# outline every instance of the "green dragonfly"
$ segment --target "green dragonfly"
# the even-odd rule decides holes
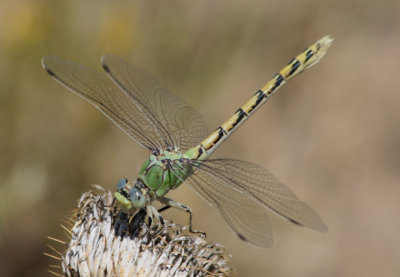
[[[272,245],[272,233],[266,210],[271,211],[295,224],[324,232],[327,228],[315,211],[301,200],[287,187],[281,183],[267,170],[257,165],[243,161],[231,159],[209,159],[210,154],[258,109],[274,93],[289,80],[322,59],[333,40],[328,36],[324,36],[293,59],[263,87],[259,90],[225,122],[207,137],[207,129],[203,117],[193,108],[164,88],[149,74],[114,55],[103,55],[100,61],[106,74],[73,62],[50,56],[42,58],[43,68],[57,81],[93,105],[131,138],[152,152],[140,169],[136,182],[131,184],[124,178],[118,182],[115,198],[123,211],[130,215],[143,210],[150,219],[156,219],[164,224],[160,211],[151,205],[154,200],[161,202],[166,208],[173,207],[185,210],[190,216],[189,228],[192,232],[192,212],[190,208],[164,196],[169,190],[178,188],[182,183],[187,183],[212,206],[217,208],[223,217],[239,238],[256,246],[265,247]]]

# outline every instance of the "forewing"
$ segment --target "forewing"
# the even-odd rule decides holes
[[[139,68],[129,64],[119,57],[114,55],[104,55],[102,58],[102,65],[105,70],[118,86],[134,99],[140,109],[146,117],[153,125],[159,136],[163,139],[166,146],[175,146],[182,150],[186,150],[200,142],[207,134],[207,128],[204,119],[196,110],[189,106],[182,100],[160,85],[151,75]]]
[[[120,90],[106,74],[98,72],[82,65],[56,57],[47,56],[42,59],[43,66],[50,75],[62,84],[93,105],[108,117],[115,124],[133,139],[143,146],[151,150],[157,149],[163,146],[162,142],[155,132],[154,128],[137,107],[132,97]]]
[[[192,160],[193,166],[198,167],[198,171],[203,175],[206,174],[213,177],[218,182],[214,185],[217,186],[223,183],[226,190],[225,195],[225,199],[232,198],[234,199],[238,193],[245,195],[260,204],[286,219],[298,225],[305,226],[318,231],[325,232],[327,228],[318,215],[312,208],[298,198],[288,187],[283,184],[268,171],[260,166],[244,161],[229,159],[212,159],[201,162]],[[204,190],[211,190],[215,191],[216,189],[208,185]]]

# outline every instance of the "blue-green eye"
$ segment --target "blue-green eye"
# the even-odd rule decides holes
[[[130,199],[133,206],[138,209],[144,208],[144,207],[146,203],[145,198],[142,193],[138,188],[132,188],[130,191]]]
[[[120,180],[117,184],[117,191],[119,191],[126,187],[126,185],[128,181],[126,178],[124,178]]]

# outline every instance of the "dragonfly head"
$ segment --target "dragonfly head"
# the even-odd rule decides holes
[[[117,190],[115,193],[115,197],[118,203],[125,212],[132,212],[146,207],[150,201],[149,202],[149,198],[148,193],[145,186],[138,180],[133,187],[129,184],[127,179],[123,177],[117,184]]]

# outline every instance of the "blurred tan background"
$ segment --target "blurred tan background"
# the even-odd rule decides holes
[[[318,212],[329,227],[329,233],[323,234],[295,226],[271,215],[275,245],[268,249],[258,249],[239,240],[219,215],[188,188],[183,186],[170,194],[172,198],[193,207],[195,228],[206,231],[210,241],[222,243],[233,256],[232,261],[237,276],[400,276],[400,185],[400,125],[400,86],[398,69],[400,57],[400,1],[319,0],[265,1],[213,0],[191,1],[54,1],[2,0],[0,11],[0,276],[48,276],[47,267],[55,262],[41,253],[48,252],[46,236],[65,238],[60,225],[63,218],[71,214],[81,194],[96,183],[112,190],[121,176],[134,179],[141,164],[149,153],[126,136],[94,108],[53,81],[42,69],[40,60],[43,55],[56,55],[95,67],[100,70],[99,59],[102,53],[115,53],[152,73],[163,84],[197,109],[205,117],[210,131],[215,129],[296,54],[325,34],[335,37],[335,42],[322,62],[287,84],[216,152],[215,157],[228,157],[251,161],[269,169]],[[180,211],[169,211],[164,216],[186,224],[187,216]]]

